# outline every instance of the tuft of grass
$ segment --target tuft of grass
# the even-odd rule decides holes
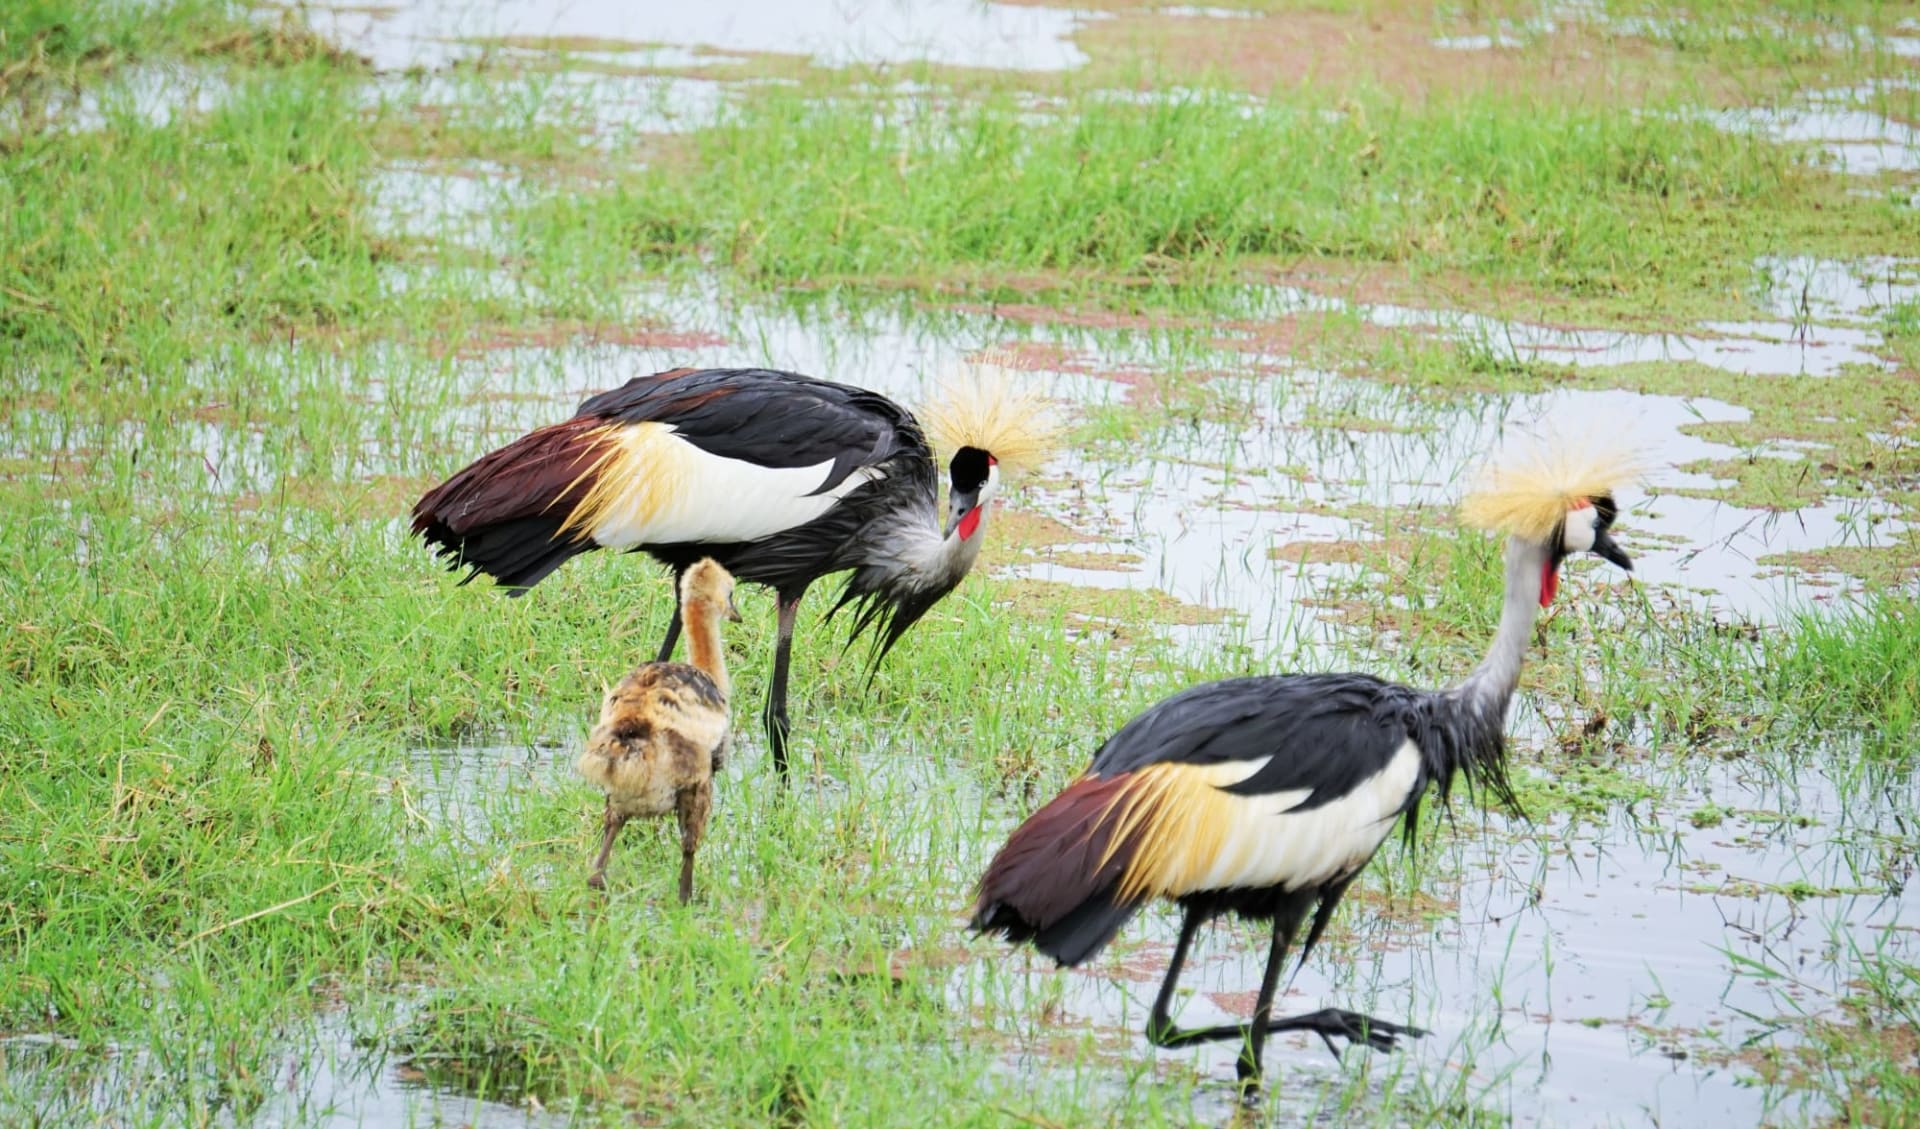
[[[1835,610],[1803,610],[1794,615],[1782,634],[1768,638],[1765,661],[1773,694],[1814,727],[1854,730],[1865,735],[1865,747],[1876,756],[1911,764],[1920,727],[1920,655],[1913,643],[1920,635],[1920,603],[1905,593],[1889,593]]]
[[[131,107],[110,107],[104,128],[74,133],[42,133],[25,139],[0,180],[0,288],[9,298],[0,308],[0,336],[25,358],[76,360],[83,370],[178,371],[208,342],[327,327],[368,317],[380,308],[379,248],[364,216],[364,186],[373,158],[356,118],[350,90],[325,66],[305,65],[242,81],[204,119],[184,116],[164,125],[149,124]]]
[[[139,0],[17,0],[0,11],[0,61],[9,65],[0,81],[0,96],[9,92],[9,88],[30,76],[33,66],[68,67],[84,61],[115,57],[137,57],[162,53],[205,41],[208,37],[229,33],[235,28],[236,5],[229,0],[162,0],[158,3],[144,3]]]

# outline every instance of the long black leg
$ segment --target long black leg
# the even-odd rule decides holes
[[[656,660],[660,662],[670,661],[682,628],[681,587],[682,569],[675,568],[672,577],[675,606],[664,640]]]
[[[1285,909],[1275,917],[1273,939],[1258,995],[1252,1023],[1183,1031],[1174,1026],[1167,1012],[1175,980],[1201,916],[1189,908],[1186,914],[1168,973],[1149,1020],[1148,1040],[1159,1046],[1176,1047],[1211,1041],[1240,1040],[1246,1043],[1237,1065],[1237,1073],[1243,1089],[1250,1091],[1258,1089],[1261,1057],[1275,989],[1299,914]]]
[[[1181,929],[1169,967],[1157,996],[1147,1024],[1146,1035],[1150,1042],[1156,1046],[1171,1047],[1185,1045],[1175,1037],[1182,1034],[1172,1021],[1168,1011],[1179,974],[1186,958],[1193,938],[1203,918],[1193,908],[1184,909]]]
[[[1242,1041],[1245,1045],[1236,1067],[1243,1089],[1257,1091],[1266,1034],[1277,1031],[1306,1030],[1317,1033],[1338,1056],[1331,1038],[1336,1036],[1383,1051],[1394,1050],[1400,1036],[1419,1037],[1426,1031],[1339,1009],[1326,1009],[1301,1016],[1271,1018],[1272,1001],[1291,940],[1308,903],[1284,908],[1275,917],[1274,934],[1251,1022],[1185,1030],[1175,1026],[1167,1012],[1173,988],[1201,916],[1188,908],[1170,966],[1148,1022],[1147,1037],[1156,1047],[1177,1048],[1206,1042]]]
[[[789,780],[787,745],[790,728],[786,702],[788,689],[792,637],[798,609],[804,590],[790,594],[780,592],[777,597],[778,615],[778,628],[773,676],[765,708],[764,717],[768,739],[775,767],[783,783]]]
[[[1250,1093],[1258,1090],[1261,1077],[1261,1062],[1266,1036],[1270,1028],[1273,997],[1298,920],[1286,913],[1276,914],[1268,959],[1257,998],[1253,1019],[1247,1030],[1246,1043],[1237,1064],[1237,1076],[1243,1091]]]
[[[1335,908],[1347,889],[1359,873],[1357,869],[1352,875],[1325,888],[1319,893],[1319,903],[1300,956],[1300,963],[1303,967],[1307,959],[1323,935]]]

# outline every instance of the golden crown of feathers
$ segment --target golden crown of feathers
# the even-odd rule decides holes
[[[1534,541],[1547,541],[1570,510],[1585,500],[1609,494],[1641,477],[1647,469],[1643,458],[1629,449],[1542,442],[1520,449],[1485,467],[1461,506],[1461,518],[1470,525]]]
[[[1059,429],[1048,401],[1031,387],[1022,387],[1011,354],[990,350],[940,379],[938,396],[920,412],[925,431],[940,458],[946,459],[963,446],[984,449],[1007,470],[1035,468],[1054,446]]]

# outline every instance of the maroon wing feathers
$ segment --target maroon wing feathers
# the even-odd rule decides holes
[[[583,532],[566,533],[565,524],[592,484],[588,474],[604,441],[605,420],[578,417],[534,431],[480,458],[425,495],[414,507],[412,529],[454,567],[470,569],[465,581],[484,571],[516,595],[539,581],[571,557],[598,547]]]
[[[480,458],[422,497],[413,509],[413,530],[437,542],[435,531],[442,528],[457,537],[482,526],[557,510],[564,514],[582,499],[590,483],[581,477],[602,444],[605,422],[591,417],[576,417],[532,432]]]
[[[976,931],[1000,933],[1013,941],[1033,940],[1039,948],[1066,964],[1075,964],[1098,951],[1139,905],[1139,900],[1123,904],[1116,900],[1117,887],[1134,854],[1134,845],[1125,839],[1114,845],[1112,837],[1118,820],[1107,818],[1134,779],[1129,773],[1106,778],[1082,776],[1017,828],[989,865],[980,882],[971,925]]]

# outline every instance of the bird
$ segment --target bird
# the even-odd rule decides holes
[[[584,401],[573,418],[537,429],[477,459],[425,494],[412,509],[412,531],[454,568],[491,576],[511,594],[520,595],[575,555],[601,548],[645,551],[679,575],[700,558],[712,557],[739,580],[769,587],[777,599],[777,634],[773,670],[763,715],[772,758],[782,781],[788,777],[788,695],[792,637],[801,600],[816,579],[846,571],[846,584],[827,618],[845,609],[854,620],[848,644],[871,630],[870,673],[905,632],[966,577],[981,551],[988,509],[1003,470],[1040,458],[1053,435],[1043,399],[1014,387],[1004,366],[985,361],[947,383],[924,428],[912,413],[885,396],[857,387],[774,369],[675,369],[640,377]],[[936,509],[938,479],[930,437],[949,456],[947,518],[942,523]],[[670,660],[682,625],[678,606],[656,658]]]
[[[588,885],[604,890],[606,866],[614,843],[628,819],[676,813],[683,847],[678,897],[683,904],[692,899],[694,858],[711,813],[713,775],[723,766],[729,728],[729,684],[719,621],[742,619],[733,601],[734,578],[712,559],[702,559],[686,570],[679,580],[679,606],[684,617],[690,663],[651,661],[637,667],[604,695],[600,716],[576,764],[577,772],[607,793],[602,842]]]
[[[1506,773],[1504,721],[1537,615],[1555,599],[1561,563],[1573,553],[1589,552],[1631,573],[1632,561],[1610,534],[1617,515],[1614,489],[1639,469],[1632,454],[1561,448],[1520,453],[1490,467],[1461,508],[1467,523],[1506,534],[1504,605],[1491,648],[1465,678],[1444,690],[1419,689],[1360,673],[1297,673],[1230,678],[1192,686],[1143,710],[1102,743],[1084,772],[1022,822],[994,855],[977,885],[969,923],[973,931],[1031,945],[1065,967],[1095,956],[1149,900],[1168,899],[1182,911],[1180,932],[1144,1031],[1151,1044],[1167,1049],[1214,1041],[1238,1041],[1237,1084],[1250,1099],[1258,1094],[1266,1036],[1288,1030],[1316,1033],[1337,1056],[1335,1037],[1386,1052],[1425,1030],[1336,1008],[1283,1018],[1271,1015],[1277,978],[1303,923],[1302,965],[1321,938],[1342,896],[1400,820],[1411,847],[1422,799],[1432,787],[1447,805],[1457,778],[1519,809]],[[1252,1017],[1245,1022],[1183,1030],[1168,1014],[1177,981],[1199,927],[1225,914],[1271,925],[1271,942]]]

